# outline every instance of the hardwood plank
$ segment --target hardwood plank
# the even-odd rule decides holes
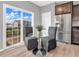
[[[57,42],[57,46],[56,49],[54,49],[49,52],[48,51],[45,57],[79,57],[79,46],[78,45],[74,45],[68,44]],[[0,53],[0,57],[35,57],[37,56],[33,55],[32,50],[28,51],[24,44],[21,45],[7,49],[1,52]]]

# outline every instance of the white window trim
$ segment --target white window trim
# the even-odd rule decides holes
[[[6,28],[5,17],[6,19],[5,15],[6,16],[5,12],[6,14],[5,10],[7,10],[5,8],[7,7],[17,9],[21,11],[27,12],[32,14],[32,21],[33,33],[34,36],[34,13],[27,10],[22,9],[8,4],[3,4],[3,50],[14,46],[18,45],[23,42],[23,20],[21,20],[21,25],[22,23],[21,27],[22,25],[21,32],[21,42],[17,44],[12,45],[8,47],[6,47]],[[21,18],[23,18],[22,16]]]

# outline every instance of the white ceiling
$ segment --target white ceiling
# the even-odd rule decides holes
[[[49,4],[54,3],[54,1],[30,1],[33,3],[41,7],[46,5]]]

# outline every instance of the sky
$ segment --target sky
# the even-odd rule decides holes
[[[19,11],[21,10],[12,9],[7,7],[6,10],[6,15],[7,21],[5,21],[11,23],[15,21],[16,19],[21,20],[21,17],[22,17],[21,15],[22,13],[23,17],[22,19],[28,21],[30,21],[31,23],[32,19],[32,14],[27,12]]]

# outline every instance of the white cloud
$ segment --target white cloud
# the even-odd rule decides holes
[[[22,17],[25,18],[29,18],[27,15],[26,17]]]

